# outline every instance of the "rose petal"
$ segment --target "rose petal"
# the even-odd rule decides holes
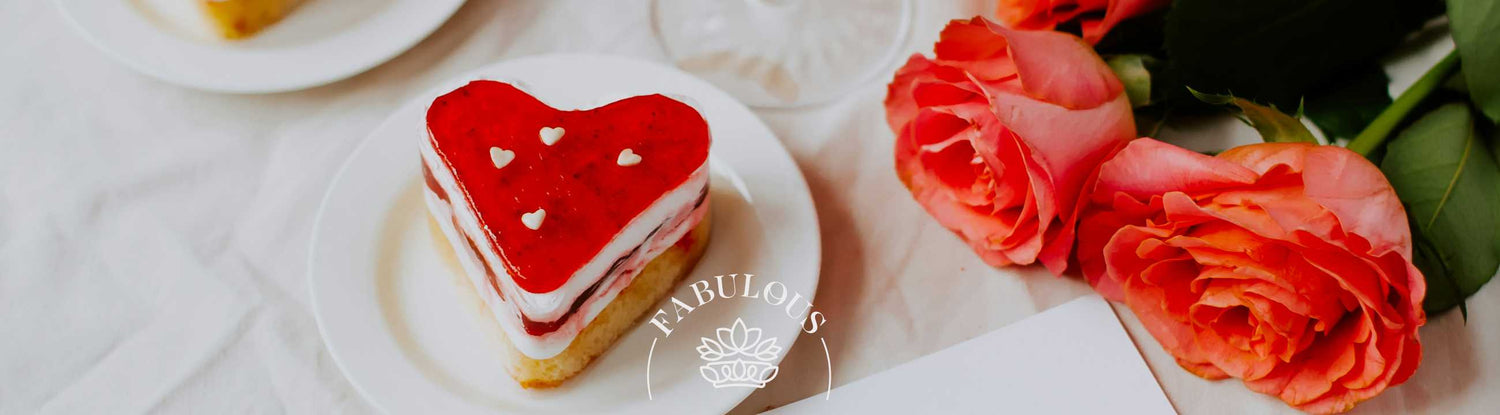
[[[1174,191],[1198,194],[1253,184],[1258,177],[1254,172],[1227,161],[1196,153],[1149,138],[1141,138],[1130,142],[1116,155],[1101,166],[1099,181],[1094,192],[1095,203],[1108,203],[1115,192],[1122,192],[1137,199],[1148,199],[1152,196]]]
[[[1405,223],[1405,212],[1393,189],[1379,168],[1365,158],[1342,147],[1330,146],[1318,146],[1302,143],[1269,143],[1264,145],[1242,146],[1222,153],[1217,157],[1237,163],[1262,174],[1282,165],[1295,172],[1300,172],[1305,189],[1305,196],[1333,213],[1344,226],[1344,231],[1369,239],[1377,256],[1395,247],[1406,246],[1403,257],[1410,259],[1410,233],[1400,226],[1388,226],[1393,223]]]
[[[940,39],[934,46],[935,57],[945,65],[960,69],[979,79],[986,80],[998,80],[1013,77],[1017,72],[1017,67],[1010,54],[1010,45],[1006,38],[991,28],[983,18],[977,17],[967,20],[953,20],[941,32]]]
[[[987,27],[1007,40],[1018,80],[1028,95],[1036,99],[1072,109],[1093,108],[1120,97],[1124,87],[1109,67],[1089,45],[1073,35],[1052,31],[1033,31],[1008,29],[986,21],[982,21]]]

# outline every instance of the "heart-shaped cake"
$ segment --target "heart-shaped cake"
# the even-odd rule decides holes
[[[709,127],[693,107],[662,95],[636,96],[587,110],[559,110],[508,83],[477,80],[435,99],[427,112],[428,135],[421,145],[428,205],[438,227],[518,352],[511,373],[526,386],[553,386],[573,373],[530,373],[528,366],[551,370],[566,362],[578,362],[579,371],[605,347],[583,348],[582,343],[609,345],[690,270],[706,245]],[[593,322],[611,321],[610,328]]]

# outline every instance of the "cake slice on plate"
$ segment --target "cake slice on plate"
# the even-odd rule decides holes
[[[507,335],[510,374],[525,388],[553,387],[576,375],[627,331],[693,268],[709,242],[707,156],[711,138],[706,121],[691,106],[661,95],[636,96],[590,110],[566,111],[555,109],[508,83],[477,80],[435,99],[427,113],[427,135],[421,144],[427,206],[473,285]]]

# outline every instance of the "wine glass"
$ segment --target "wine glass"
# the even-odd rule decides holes
[[[823,103],[843,95],[852,89],[888,72],[890,64],[898,55],[910,29],[913,17],[913,0],[653,0],[651,13],[653,28],[668,56],[677,66],[718,86],[748,105],[763,108],[788,108]]]

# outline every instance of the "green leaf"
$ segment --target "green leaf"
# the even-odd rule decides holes
[[[1274,108],[1257,104],[1248,100],[1230,95],[1206,94],[1189,88],[1190,93],[1203,102],[1216,105],[1234,105],[1240,109],[1240,119],[1256,129],[1260,134],[1265,142],[1296,142],[1319,143],[1306,127],[1296,118],[1283,113]]]
[[[1475,130],[1475,120],[1467,105],[1454,103],[1441,106],[1419,119],[1400,133],[1389,145],[1381,167],[1407,209],[1417,247],[1432,251],[1415,257],[1418,267],[1423,270],[1429,287],[1424,307],[1432,313],[1448,310],[1457,305],[1491,279],[1500,265],[1500,253],[1495,249],[1500,232],[1500,175],[1500,168]]]
[[[1497,165],[1500,165],[1500,128],[1493,128],[1493,133],[1489,142],[1489,147],[1492,153],[1492,155]],[[1500,256],[1500,231],[1497,231],[1497,237],[1495,241],[1495,250],[1498,256]],[[1495,186],[1495,192],[1500,194],[1500,182],[1497,182]],[[1495,215],[1500,217],[1500,209],[1497,209]]]
[[[1421,232],[1421,227],[1409,214],[1408,224],[1412,230],[1413,246],[1413,262],[1423,274],[1426,281],[1426,296],[1424,300],[1424,308],[1430,313],[1437,313],[1451,308],[1456,299],[1465,297],[1456,286],[1451,278],[1437,278],[1433,276],[1444,276],[1449,272],[1445,267],[1440,251]],[[1464,302],[1457,300],[1457,305],[1467,321],[1467,308]]]
[[[1354,72],[1347,78],[1333,82],[1323,90],[1309,95],[1305,109],[1307,118],[1311,120],[1330,138],[1352,138],[1358,134],[1388,106],[1393,102],[1388,91],[1389,79],[1378,65],[1370,65],[1361,70]]]
[[[1404,40],[1408,33],[1418,28],[1428,17],[1440,12],[1441,3],[1434,1],[1394,0],[1175,0],[1167,15],[1164,47],[1175,78],[1182,84],[1204,92],[1225,93],[1232,91],[1239,96],[1285,108],[1295,107],[1303,97],[1352,70],[1366,67]]]
[[[1450,92],[1453,92],[1461,94],[1468,94],[1468,86],[1461,68],[1442,83],[1441,88]]]
[[[1495,128],[1494,133],[1489,141],[1489,145],[1491,149],[1493,155],[1498,164],[1500,164],[1500,128]]]
[[[1107,62],[1109,66],[1124,86],[1127,95],[1133,108],[1138,108],[1151,104],[1151,74],[1146,67],[1147,61],[1153,59],[1147,56],[1133,54],[1131,55],[1120,55],[1111,57]]]
[[[1500,42],[1500,3],[1495,0],[1447,0],[1448,14],[1453,37],[1463,65],[1467,70],[1463,71],[1471,100],[1491,121],[1500,122]]]

